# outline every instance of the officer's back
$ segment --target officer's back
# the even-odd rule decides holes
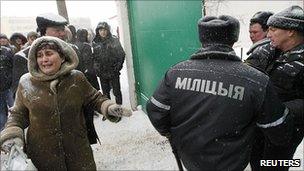
[[[229,16],[220,16],[219,18],[215,17],[205,17],[199,21],[199,33],[202,44],[202,48],[189,59],[178,64],[169,69],[147,106],[148,115],[155,128],[164,136],[170,136],[179,153],[186,168],[192,170],[243,170],[248,164],[251,147],[251,143],[253,136],[253,129],[256,124],[264,130],[273,142],[279,144],[288,139],[288,137],[276,136],[274,130],[289,133],[288,124],[284,124],[289,110],[282,105],[275,94],[267,76],[255,69],[243,64],[240,58],[233,52],[232,45],[238,40],[239,30],[239,22],[235,19]]]

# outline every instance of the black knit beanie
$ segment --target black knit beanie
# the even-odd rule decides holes
[[[288,8],[276,14],[275,14],[268,19],[267,25],[270,26],[283,29],[289,29],[299,31],[303,33],[304,31],[304,12],[302,8],[298,6],[292,6]]]
[[[239,35],[240,27],[239,21],[233,17],[226,15],[222,15],[218,17],[212,16],[206,16],[200,19],[198,22],[199,38],[202,44],[210,44],[214,43],[223,44],[233,45],[238,39]]]

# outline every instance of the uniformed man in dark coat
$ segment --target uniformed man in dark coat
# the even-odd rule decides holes
[[[100,77],[100,80],[103,93],[110,98],[110,92],[111,86],[113,89],[113,93],[116,99],[116,104],[122,104],[122,97],[120,85],[120,70],[122,69],[125,56],[125,53],[119,41],[120,40],[111,34],[109,23],[104,22],[100,22],[95,29],[96,35],[93,41],[94,68],[98,77]]]
[[[293,122],[288,109],[279,101],[267,76],[261,72],[242,63],[241,59],[237,56],[232,48],[233,44],[238,40],[239,32],[239,21],[231,16],[223,15],[218,17],[210,16],[204,17],[198,21],[199,36],[203,47],[189,58],[191,59],[179,63],[170,68],[166,73],[160,84],[147,104],[147,109],[148,115],[153,125],[161,135],[171,138],[171,143],[176,147],[178,152],[185,167],[189,170],[219,171],[230,170],[244,170],[248,164],[253,136],[254,125],[256,125],[262,129],[265,134],[273,143],[278,144],[284,143],[289,140]]]
[[[262,143],[263,146],[256,153],[262,155],[255,159],[255,170],[264,169],[259,167],[260,159],[283,159],[287,160],[292,159],[297,147],[303,139],[304,131],[304,120],[303,116],[304,106],[304,12],[302,8],[298,6],[292,6],[270,17],[267,23],[269,27],[268,36],[271,42],[256,49],[250,57],[251,59],[248,64],[263,71],[269,75],[270,79],[274,83],[274,88],[278,94],[280,99],[285,103],[295,116],[295,128],[291,142],[283,146],[276,145],[263,138],[259,139]],[[265,170],[288,170],[288,167],[272,167],[270,168],[265,168]]]

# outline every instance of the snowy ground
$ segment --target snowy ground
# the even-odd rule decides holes
[[[115,124],[108,121],[101,121],[101,117],[95,118],[95,125],[101,141],[101,145],[97,144],[92,146],[97,167],[98,170],[178,170],[178,168],[173,154],[169,145],[168,141],[157,133],[151,124],[147,116],[143,111],[139,110],[134,112],[130,118],[123,118],[119,123]],[[128,99],[129,95],[126,72],[124,69],[121,76],[122,91],[123,95],[123,105],[130,108],[130,103]],[[301,168],[292,168],[289,170],[304,170],[303,165],[303,140],[301,144],[298,148],[294,158],[297,159],[301,159]],[[250,165],[245,169],[250,171]]]
[[[101,145],[97,144],[92,146],[97,167],[98,170],[178,170],[176,162],[167,140],[161,136],[155,131],[148,118],[142,111],[137,111],[129,118],[125,118],[120,122],[116,124],[105,121],[101,121],[101,117],[95,118],[95,124],[101,141]],[[293,168],[289,170],[303,170],[303,141],[302,144],[298,149],[294,158],[302,160],[301,168]],[[250,170],[249,165],[246,170]]]

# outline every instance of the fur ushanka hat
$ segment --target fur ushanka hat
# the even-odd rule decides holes
[[[45,81],[53,80],[57,78],[62,75],[64,75],[68,73],[72,70],[76,68],[79,62],[78,57],[76,53],[70,45],[57,37],[44,36],[39,38],[38,38],[33,42],[31,47],[29,51],[28,64],[28,69],[30,73],[36,80]],[[47,75],[41,72],[38,65],[37,60],[37,49],[43,42],[51,42],[58,46],[60,53],[58,54],[64,55],[59,57],[64,58],[64,61],[61,65],[61,67],[59,71],[53,75]]]
[[[282,29],[289,29],[299,31],[303,33],[304,31],[304,12],[302,8],[298,6],[292,6],[278,13],[271,16],[268,20],[267,25],[270,26]]]
[[[225,44],[232,45],[238,40],[240,29],[240,25],[238,20],[233,17],[226,15],[222,15],[218,17],[212,16],[208,16],[201,18],[198,22],[199,38],[202,44],[214,44],[212,43]]]

